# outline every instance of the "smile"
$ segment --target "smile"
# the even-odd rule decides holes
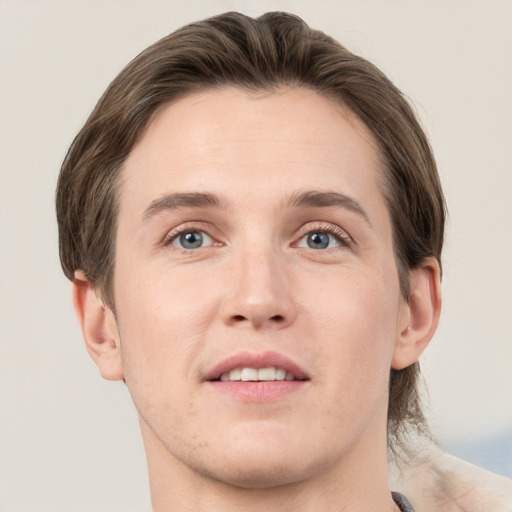
[[[243,351],[234,354],[228,357],[213,367],[204,374],[202,381],[213,381],[232,382],[239,381],[243,382],[274,381],[281,381],[308,380],[308,376],[304,370],[297,364],[289,358],[281,354],[270,351],[259,353]]]
[[[311,379],[301,367],[285,355],[270,351],[261,353],[244,351],[229,356],[209,370],[203,377],[203,381],[211,391],[246,402],[264,402],[277,400],[307,387]]]
[[[294,374],[282,368],[269,367],[257,369],[255,368],[246,368],[238,368],[234,369],[229,372],[226,372],[221,375],[219,380],[223,382],[228,381],[284,381],[282,380],[291,381],[296,380]]]

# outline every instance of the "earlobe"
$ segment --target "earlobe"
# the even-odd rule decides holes
[[[123,380],[123,374],[120,341],[114,316],[111,310],[105,306],[95,287],[90,282],[82,271],[76,271],[72,284],[73,303],[78,320],[80,324],[87,350],[99,369],[103,378],[110,380]]]
[[[392,365],[393,369],[399,370],[411,365],[418,360],[434,335],[438,325],[441,307],[441,297],[440,270],[438,261],[434,257],[425,259],[418,268],[411,272],[410,283],[411,292],[408,302],[404,303],[399,320],[398,337],[393,354]]]

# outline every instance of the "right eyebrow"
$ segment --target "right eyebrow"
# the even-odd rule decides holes
[[[142,216],[143,223],[149,221],[152,217],[165,210],[172,210],[187,207],[197,207],[201,208],[216,207],[223,207],[221,200],[216,195],[208,193],[195,193],[177,193],[167,194],[157,199],[153,200],[145,210]]]

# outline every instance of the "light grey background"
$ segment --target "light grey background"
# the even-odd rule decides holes
[[[43,1],[0,0],[0,241],[0,511],[16,512],[101,511],[141,511],[150,509],[145,463],[135,412],[123,384],[102,381],[84,349],[71,306],[70,287],[59,269],[53,199],[56,178],[66,150],[107,84],[127,62],[150,43],[188,22],[229,9],[256,15],[267,10],[290,10],[376,63],[414,101],[436,152],[450,211],[444,275],[444,310],[440,329],[423,360],[434,432],[449,450],[512,477],[512,269],[512,205],[512,2],[508,0],[472,0],[222,1],[47,0]]]

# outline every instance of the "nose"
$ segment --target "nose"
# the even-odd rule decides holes
[[[296,317],[296,308],[292,293],[293,281],[287,270],[284,256],[278,254],[271,248],[257,250],[254,246],[245,251],[240,251],[234,258],[233,265],[226,284],[228,290],[222,305],[222,318],[225,324],[232,326],[249,327],[257,330],[268,329],[282,329],[293,323]]]

